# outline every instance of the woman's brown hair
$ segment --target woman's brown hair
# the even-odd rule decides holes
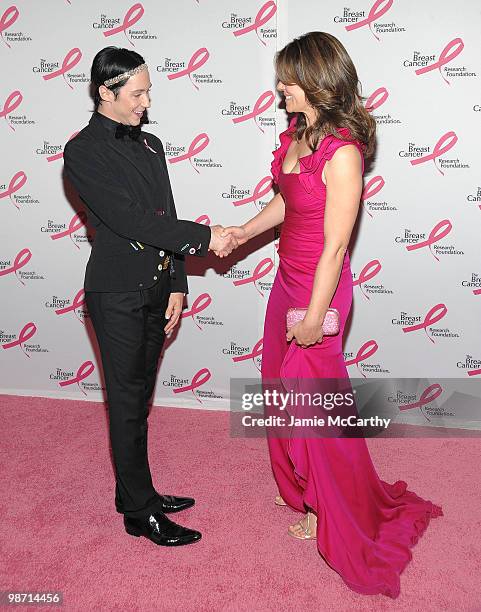
[[[364,143],[365,157],[370,157],[374,151],[376,124],[374,119],[364,107],[360,90],[360,85],[355,67],[345,48],[339,40],[330,34],[322,32],[310,32],[295,39],[278,52],[275,63],[277,78],[286,85],[295,84],[302,88],[309,104],[317,110],[317,120],[308,128],[303,112],[298,114],[295,138],[299,140],[305,135],[308,146],[314,151],[317,147],[321,138],[328,134],[332,134],[343,140],[337,129],[343,127],[348,128],[352,138]]]

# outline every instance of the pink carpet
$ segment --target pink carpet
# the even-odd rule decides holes
[[[432,522],[413,550],[413,559],[401,576],[401,596],[394,601],[382,596],[364,596],[351,592],[318,555],[314,541],[295,541],[285,531],[297,514],[272,504],[276,491],[270,471],[265,440],[230,438],[227,413],[155,407],[149,419],[150,461],[157,491],[195,496],[198,505],[176,516],[177,521],[204,532],[200,543],[175,549],[157,547],[144,538],[133,538],[124,533],[121,516],[115,512],[113,502],[113,478],[107,439],[107,423],[103,404],[27,397],[0,396],[2,418],[2,498],[0,502],[0,526],[3,547],[0,590],[61,590],[64,595],[64,610],[186,611],[317,611],[380,610],[481,611],[481,539],[479,459],[481,444],[480,439],[376,439],[367,441],[379,473],[384,480],[406,479],[410,489],[442,506],[445,516]]]

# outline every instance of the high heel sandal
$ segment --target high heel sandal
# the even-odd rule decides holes
[[[287,506],[286,502],[283,499],[280,495],[277,495],[275,499],[275,505],[280,506]]]
[[[306,540],[316,539],[316,533],[313,534],[310,523],[310,519],[311,513],[308,512],[306,516],[306,524],[305,528],[302,524],[302,519],[290,527],[296,528],[295,527],[299,526],[301,531],[302,535],[297,535],[288,528],[288,534],[293,537],[297,539]]]

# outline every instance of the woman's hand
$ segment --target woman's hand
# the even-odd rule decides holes
[[[248,237],[247,232],[243,226],[230,226],[224,228],[221,237],[225,237],[229,235],[233,236],[234,239],[236,239],[238,245],[244,244],[248,241]]]
[[[184,294],[179,292],[175,292],[170,294],[167,308],[165,314],[165,318],[169,320],[164,329],[165,334],[169,337],[177,324],[180,318],[182,311],[184,296]]]
[[[295,338],[297,344],[305,348],[322,341],[323,336],[322,325],[317,323],[312,324],[305,319],[299,322],[295,325],[287,332],[286,337],[287,341],[289,342]]]

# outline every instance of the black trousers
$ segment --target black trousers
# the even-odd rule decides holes
[[[121,293],[115,292],[86,292],[86,302],[99,345],[104,373],[109,412],[109,430],[116,477],[115,503],[117,511],[131,517],[145,516],[158,509],[159,497],[153,485],[148,459],[147,443],[149,402],[155,386],[158,362],[165,337],[164,328],[167,322],[165,314],[170,294],[170,281],[169,270],[159,272],[159,281],[149,289]]]

